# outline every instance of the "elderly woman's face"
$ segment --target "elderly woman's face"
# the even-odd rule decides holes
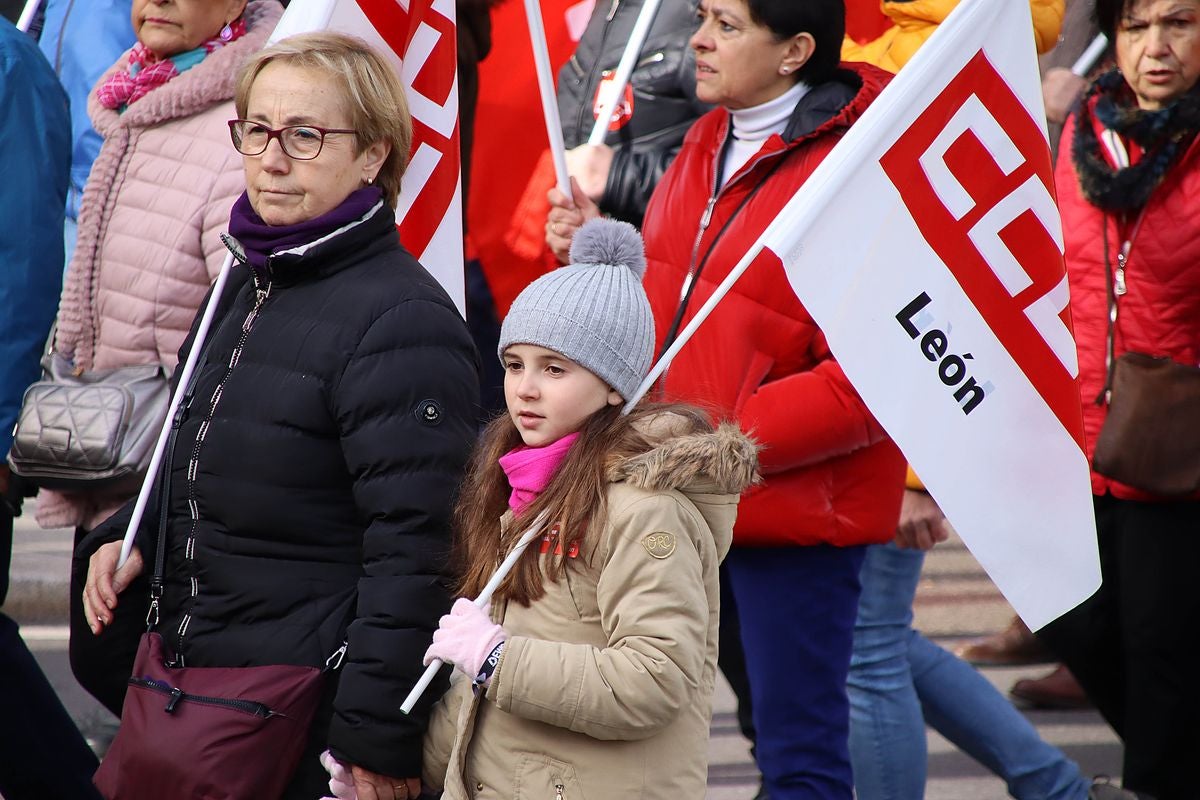
[[[1117,65],[1136,96],[1139,107],[1146,110],[1158,110],[1170,104],[1188,91],[1200,77],[1200,0],[1133,0],[1117,27],[1115,46]]]
[[[699,26],[689,43],[696,55],[696,95],[702,101],[732,109],[753,107],[780,96],[796,84],[795,72],[812,54],[812,37],[808,33],[781,40],[768,28],[753,21],[745,0],[700,0],[697,12]]]
[[[283,152],[278,139],[271,140],[261,155],[243,156],[249,201],[255,211],[268,225],[288,225],[314,218],[334,209],[354,191],[370,183],[381,168],[390,150],[387,144],[375,143],[358,152],[359,143],[355,134],[326,134],[319,154],[311,160],[297,160]],[[349,111],[338,84],[322,71],[272,61],[259,72],[248,94],[246,118],[273,130],[302,124],[331,129],[352,129]]]
[[[216,36],[226,24],[238,18],[246,6],[246,0],[133,0],[131,15],[133,29],[139,41],[160,58],[170,57],[199,47],[203,42]]]

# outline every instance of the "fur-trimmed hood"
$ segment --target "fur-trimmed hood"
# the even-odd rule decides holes
[[[652,449],[614,466],[611,474],[615,480],[624,480],[634,487],[650,490],[675,489],[686,492],[739,494],[758,481],[758,445],[731,423],[722,423],[715,431],[709,432],[693,427],[678,414],[654,418],[653,431],[646,431],[658,442]],[[681,433],[682,426],[693,428]]]
[[[615,484],[646,491],[677,491],[686,496],[704,518],[719,554],[723,558],[732,542],[740,494],[761,480],[758,474],[758,445],[733,423],[722,423],[714,430],[695,419],[671,411],[646,418],[638,427],[652,445],[646,451],[610,466],[609,473]]]

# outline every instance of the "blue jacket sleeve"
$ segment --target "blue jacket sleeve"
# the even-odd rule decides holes
[[[39,359],[58,305],[64,262],[63,221],[70,160],[70,126],[65,95],[54,74],[34,42],[5,20],[0,19],[0,108],[5,109],[0,119],[0,218],[0,344],[0,454],[6,454],[11,445],[11,433],[25,388],[39,376]]]

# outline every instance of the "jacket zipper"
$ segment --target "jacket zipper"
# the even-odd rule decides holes
[[[148,678],[130,677],[127,682],[131,686],[143,688],[165,695],[169,698],[163,710],[167,713],[173,713],[180,702],[189,702],[241,711],[264,719],[280,715],[263,703],[256,701],[213,697],[189,693],[163,682]]]
[[[558,782],[555,786],[555,794],[556,800],[563,800],[564,796],[564,784]]]
[[[787,154],[787,150],[756,156],[741,167],[739,174],[732,177],[722,186],[718,186],[719,166],[723,163],[727,144],[723,144],[718,153],[717,160],[714,164],[713,183],[711,193],[700,221],[689,262],[688,271],[680,290],[680,299],[683,300],[691,283],[696,276],[697,258],[702,239],[710,224],[716,202],[729,186],[740,181],[762,161]],[[731,126],[726,138],[727,143],[731,135]]]
[[[194,561],[197,526],[199,519],[196,486],[199,454],[226,384],[238,362],[254,322],[271,292],[272,282],[269,277],[264,281],[256,271],[254,275],[255,302],[243,322],[240,336],[232,352],[226,372],[212,394],[206,416],[200,426],[189,456],[187,475],[187,492],[190,526],[185,548],[185,561]],[[191,617],[190,613],[185,613],[176,632],[175,649],[179,665],[184,666],[183,643]],[[190,599],[198,596],[198,582],[193,574],[190,581]]]
[[[716,203],[725,192],[726,188],[742,180],[762,162],[777,157],[783,158],[789,153],[789,149],[756,156],[742,166],[736,174],[722,186],[718,184],[721,166],[724,159],[727,142],[731,135],[731,127],[726,135],[726,143],[719,149],[714,167],[711,194],[705,206],[694,241],[687,272],[680,288],[679,301],[675,316],[675,323],[668,332],[672,341],[664,341],[663,352],[670,346],[682,323],[689,297],[692,284],[698,276],[701,266],[697,261],[702,240],[710,225]],[[723,233],[724,228],[710,246],[710,253]]]

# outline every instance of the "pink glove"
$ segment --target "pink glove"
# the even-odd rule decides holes
[[[330,775],[329,788],[335,797],[329,798],[323,798],[320,800],[357,800],[357,794],[352,776],[348,767],[333,757],[330,751],[326,750],[319,757],[320,762]]]
[[[423,663],[427,665],[435,659],[450,663],[473,680],[478,680],[485,661],[507,637],[502,627],[492,622],[487,609],[481,609],[465,598],[459,598],[454,604],[450,614],[441,617],[438,630],[433,633],[433,642],[426,652]],[[490,679],[490,671],[486,677]]]

